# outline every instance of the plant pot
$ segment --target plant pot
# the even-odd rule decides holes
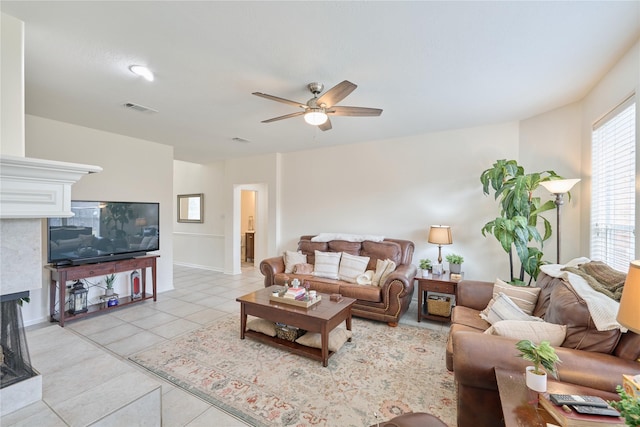
[[[423,269],[422,272],[422,277],[424,278],[428,278],[430,271],[426,269]]]
[[[461,273],[461,264],[457,264],[449,263],[450,273],[459,274]]]
[[[114,293],[114,289],[112,288],[108,288],[106,289],[105,290],[105,296],[112,296]]]
[[[547,388],[547,375],[545,371],[541,374],[534,373],[534,366],[526,366],[526,384],[529,389],[539,392],[546,392]]]

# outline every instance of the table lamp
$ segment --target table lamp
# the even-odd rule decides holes
[[[621,325],[640,335],[640,260],[635,260],[630,263],[629,271],[625,283],[620,303],[619,311],[617,316],[617,320]]]
[[[442,245],[447,245],[452,244],[452,237],[451,230],[449,226],[441,225],[431,225],[427,242],[438,245],[439,252],[438,259],[438,264],[442,264],[441,249]]]
[[[575,184],[581,180],[579,179],[560,179],[556,180],[552,180],[540,182],[540,185],[544,186],[547,190],[556,196],[555,201],[557,216],[556,226],[557,230],[557,264],[560,264],[560,240],[561,242],[560,233],[560,206],[564,203],[563,198],[564,194],[568,193]]]

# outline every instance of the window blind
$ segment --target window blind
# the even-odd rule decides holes
[[[592,133],[592,196],[590,234],[590,259],[599,260],[618,270],[626,272],[635,255],[635,209],[636,145],[635,129],[636,109],[635,94],[613,110],[594,125]]]

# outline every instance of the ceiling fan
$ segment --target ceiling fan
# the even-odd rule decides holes
[[[318,126],[323,132],[332,129],[332,126],[328,116],[332,115],[337,116],[380,116],[383,109],[361,107],[337,106],[336,104],[345,98],[358,87],[355,84],[345,80],[335,86],[327,91],[319,97],[317,96],[324,90],[324,85],[316,82],[310,83],[306,86],[314,96],[305,104],[290,100],[259,92],[254,92],[253,95],[259,96],[264,98],[298,107],[304,110],[293,113],[261,121],[267,123],[304,115],[304,118],[307,123]]]

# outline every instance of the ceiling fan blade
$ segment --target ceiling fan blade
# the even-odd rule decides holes
[[[327,120],[324,124],[318,125],[318,128],[323,131],[331,130],[332,128],[332,124],[328,117]]]
[[[303,111],[299,111],[301,112],[297,112],[277,117],[261,121],[263,122],[261,123],[268,123],[281,120],[299,116],[303,115],[306,113]]]
[[[327,115],[346,116],[380,116],[383,110],[382,109],[361,107],[335,106],[331,108],[326,110]]]
[[[316,103],[319,105],[324,104],[328,107],[333,106],[348,96],[352,92],[358,87],[354,84],[346,80],[345,80],[330,89],[317,99]]]
[[[278,97],[271,95],[258,92],[255,92],[251,94],[261,97],[275,101],[291,105],[305,109],[307,108],[307,105],[294,101]]]

